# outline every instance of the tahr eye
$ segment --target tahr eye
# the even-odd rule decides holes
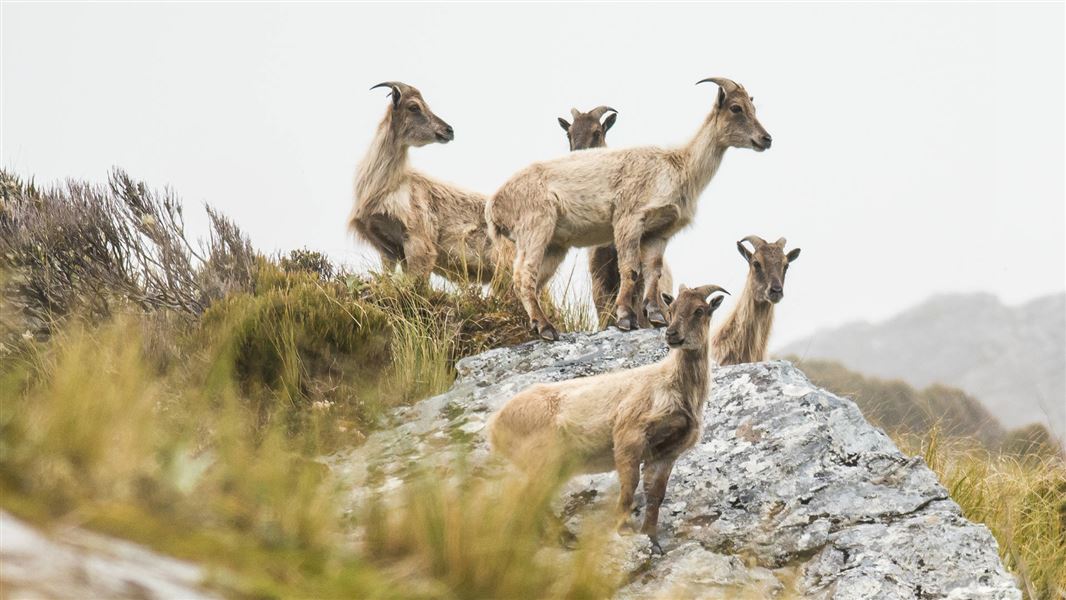
[[[421,110],[419,106],[415,104],[412,104],[408,106],[408,110],[413,113],[417,113],[422,111]]]
[[[756,271],[760,271],[762,270],[762,266],[760,262],[757,261],[753,263],[753,265]]]
[[[742,110],[741,106],[735,104],[730,107],[731,112],[738,114],[742,112]]]
[[[694,311],[694,315],[697,317],[701,317],[703,316],[705,312],[703,308],[701,307],[699,308],[698,308]]]

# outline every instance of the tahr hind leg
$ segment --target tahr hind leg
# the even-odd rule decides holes
[[[558,339],[558,332],[548,319],[539,302],[539,287],[543,275],[544,265],[554,223],[546,223],[542,222],[535,227],[525,228],[524,235],[519,235],[516,241],[516,256],[513,275],[516,292],[528,314],[531,326],[543,340],[554,341]],[[558,266],[558,258],[554,254],[547,257],[550,264],[554,260],[554,267]]]

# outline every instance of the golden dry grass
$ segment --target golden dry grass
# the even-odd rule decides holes
[[[905,437],[898,440],[903,451],[922,456],[969,519],[987,525],[998,542],[1000,555],[1008,569],[1017,576],[1027,597],[1033,599],[1056,599],[1066,597],[1066,465],[1060,457],[1044,455],[1022,457],[991,453],[970,440],[943,438],[935,428],[929,435],[922,437]]]

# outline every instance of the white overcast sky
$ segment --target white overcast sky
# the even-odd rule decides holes
[[[819,328],[857,319],[881,319],[938,292],[991,291],[1012,304],[1066,288],[1064,256],[1064,4],[1038,4],[404,4],[3,4],[2,9],[2,167],[44,183],[71,177],[101,182],[115,165],[156,187],[172,186],[197,216],[208,202],[238,221],[261,250],[272,251],[308,246],[355,266],[377,263],[345,230],[354,171],[387,104],[384,91],[366,89],[383,80],[401,80],[420,88],[432,109],[456,129],[455,142],[412,150],[412,164],[429,174],[488,194],[528,162],[564,154],[568,145],[555,119],[575,107],[609,104],[621,112],[607,140],[612,147],[682,144],[693,134],[711,107],[715,88],[692,84],[707,76],[727,76],[746,85],[775,144],[764,154],[732,149],[702,199],[694,226],[674,238],[666,253],[679,284],[717,283],[738,292],[747,273],[733,242],[751,233],[803,247],[803,256],[791,270],[773,341],[776,346]]]

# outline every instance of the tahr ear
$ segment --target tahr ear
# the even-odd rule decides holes
[[[610,113],[604,120],[602,124],[603,129],[605,133],[613,126],[616,120],[617,114],[615,113]]]
[[[750,264],[752,256],[752,252],[747,249],[744,245],[743,241],[737,241],[737,248],[742,257]]]
[[[724,296],[716,296],[712,298],[708,301],[712,311],[718,309],[724,300]]]
[[[726,100],[726,93],[723,87],[719,87],[717,98],[717,106],[720,108],[724,107]]]
[[[800,256],[801,248],[795,248],[786,255],[789,263],[795,261]]]
[[[561,127],[564,131],[569,132],[570,127],[571,125],[568,121],[563,118],[558,118],[558,121]]]

